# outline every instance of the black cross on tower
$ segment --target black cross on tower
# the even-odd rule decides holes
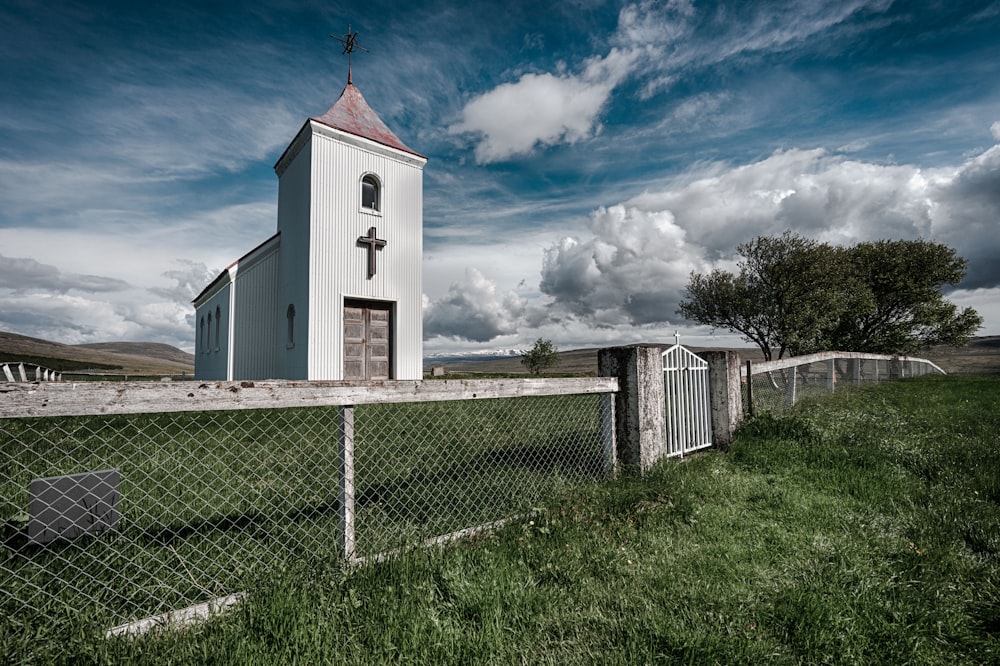
[[[368,259],[368,267],[367,274],[369,280],[375,275],[377,268],[377,260],[376,249],[380,249],[386,246],[387,242],[383,239],[376,238],[376,229],[374,226],[369,229],[367,236],[360,236],[357,241],[359,245],[367,245]]]

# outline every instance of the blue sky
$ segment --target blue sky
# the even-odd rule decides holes
[[[369,52],[354,56],[354,81],[371,106],[404,142],[430,159],[425,170],[425,352],[525,347],[541,336],[564,348],[670,340],[676,329],[692,344],[730,343],[735,339],[682,321],[675,313],[690,272],[733,267],[736,244],[787,229],[836,243],[921,237],[949,244],[970,261],[967,279],[948,296],[959,305],[976,307],[987,321],[980,334],[1000,335],[1000,5],[994,2],[856,0],[840,2],[384,2],[48,2],[8,0],[0,12],[0,329],[67,343],[130,340],[166,342],[190,350],[194,339],[192,297],[223,267],[274,233],[278,191],[272,166],[307,117],[320,115],[336,101],[346,81],[347,63],[331,33],[343,34],[350,23]]]

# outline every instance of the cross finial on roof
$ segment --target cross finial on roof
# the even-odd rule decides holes
[[[348,84],[352,84],[352,55],[355,49],[367,52],[369,51],[357,43],[357,32],[352,32],[351,25],[349,24],[347,33],[343,35],[337,35],[331,34],[330,37],[335,39],[340,42],[343,48],[342,54],[348,54],[349,64]]]

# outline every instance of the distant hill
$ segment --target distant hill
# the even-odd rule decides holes
[[[62,372],[81,372],[90,371],[106,374],[151,375],[194,375],[194,356],[169,345],[158,343],[128,342],[117,342],[75,345],[67,345],[7,332],[0,331],[0,362],[19,361],[34,363]]]
[[[38,364],[62,372],[76,372],[91,371],[104,374],[125,375],[175,376],[185,374],[193,377],[194,355],[163,343],[115,342],[68,345],[0,331],[0,362],[21,361]],[[975,337],[966,347],[938,347],[920,355],[936,363],[947,372],[958,374],[1000,374],[1000,336]],[[429,372],[431,367],[443,365],[448,373],[475,373],[528,374],[518,355],[508,355],[500,358],[424,359],[425,371]],[[552,369],[552,374],[597,374],[597,348],[559,352],[560,364]],[[738,349],[743,359],[760,360],[760,353],[755,349]],[[690,347],[694,352],[720,348],[716,347]],[[672,343],[661,343],[665,347]]]
[[[965,347],[936,347],[917,355],[933,362],[950,374],[1000,374],[1000,336],[985,336],[972,339]],[[429,372],[432,367],[443,365],[448,373],[459,374],[489,373],[506,374],[528,373],[525,366],[521,364],[519,355],[488,358],[477,358],[473,357],[441,359],[429,358],[424,361],[425,371]],[[547,374],[583,374],[596,375],[598,348],[559,352],[560,363]],[[743,360],[760,361],[763,357],[757,348],[736,348]],[[691,350],[696,352],[723,349],[719,347],[701,347],[691,346]],[[674,343],[664,342],[660,345],[665,348]]]
[[[106,343],[92,343],[73,346],[80,349],[90,349],[105,352],[160,359],[168,362],[185,364],[193,367],[194,361],[194,356],[175,347],[161,343],[133,342],[108,342]]]

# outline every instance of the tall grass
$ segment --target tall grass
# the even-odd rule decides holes
[[[253,588],[246,604],[199,627],[130,639],[105,640],[82,625],[59,645],[12,656],[37,661],[148,663],[650,663],[866,663],[975,664],[1000,662],[1000,461],[998,457],[1000,378],[946,377],[888,383],[806,404],[787,417],[761,417],[743,427],[728,456],[712,452],[662,463],[647,478],[575,485],[537,514],[497,531],[441,548],[414,550],[388,561],[354,568],[319,559],[283,563]]]

